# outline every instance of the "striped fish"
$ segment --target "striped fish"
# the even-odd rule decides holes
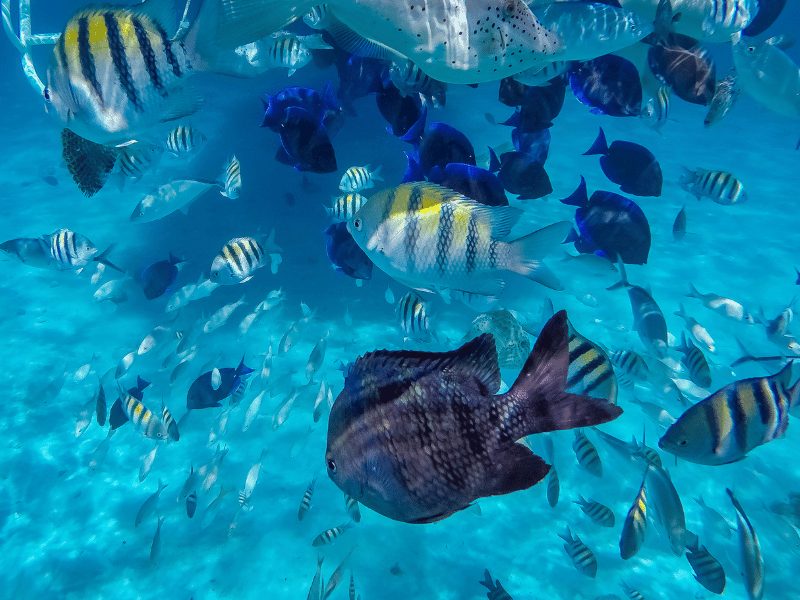
[[[625,582],[621,580],[620,584],[629,600],[645,600],[644,596],[636,589],[629,585]]]
[[[606,506],[590,499],[588,501],[579,495],[579,499],[572,502],[579,505],[582,511],[596,524],[606,527],[613,527],[615,523],[615,517],[612,511]]]
[[[111,412],[119,414],[121,409],[122,414],[130,420],[137,432],[147,438],[159,440],[165,440],[170,436],[167,428],[160,418],[146,407],[141,400],[135,397],[129,393],[125,393],[123,398],[122,395],[115,403],[116,407],[112,406]]]
[[[487,568],[484,574],[484,580],[478,582],[488,589],[487,596],[488,600],[513,600],[503,587],[499,580],[493,580]]]
[[[232,154],[229,158],[225,166],[224,184],[224,188],[221,194],[230,199],[237,199],[241,195],[242,185],[242,181],[240,163],[236,156]]]
[[[681,334],[681,344],[676,349],[683,354],[682,362],[688,370],[692,382],[702,388],[709,388],[712,382],[710,368],[707,361],[701,350],[697,348],[691,340],[687,341],[684,331]]]
[[[297,36],[292,33],[284,31],[273,32],[267,39],[249,45],[253,53],[249,56],[251,64],[258,66],[259,70],[275,68],[286,68],[290,76],[311,61],[312,55],[309,49],[328,49],[332,47],[323,41],[320,34],[305,36]]]
[[[705,2],[697,2],[693,8],[695,10],[699,8],[703,11],[702,32],[706,38],[714,36],[716,40],[726,41],[730,35],[745,29],[759,10],[759,3],[755,0],[705,0]],[[680,9],[683,10],[683,2]],[[693,3],[685,3],[689,5]]]
[[[548,476],[546,495],[548,502],[551,507],[555,507],[558,503],[560,488],[558,475],[554,466],[551,466]]]
[[[603,474],[602,464],[598,453],[594,445],[590,442],[581,429],[575,429],[575,438],[572,445],[574,451],[580,467],[594,476],[600,478]]]
[[[679,181],[680,186],[686,191],[696,196],[699,201],[704,197],[722,205],[732,205],[745,202],[748,197],[741,182],[730,173],[722,171],[711,171],[700,168],[693,171],[684,167],[684,172]]]
[[[665,124],[669,117],[671,88],[667,85],[661,85],[656,93],[643,107],[639,115],[649,126],[657,131]]]
[[[717,82],[715,92],[710,104],[708,112],[704,120],[704,126],[707,128],[723,119],[732,108],[738,99],[741,90],[737,81],[737,77],[735,69],[731,70],[725,79]]]
[[[438,81],[429,76],[410,60],[399,62],[393,62],[389,70],[389,77],[396,88],[404,95],[421,94],[435,108],[445,107],[447,85]]]
[[[569,351],[569,365],[566,388],[568,392],[576,394],[583,394],[598,398],[602,398],[613,404],[616,404],[618,388],[617,379],[610,361],[606,353],[598,346],[578,333],[570,323],[569,328],[570,334],[568,347]]]
[[[789,410],[799,404],[800,381],[791,386],[793,363],[789,363],[778,373],[772,376],[739,380],[728,385],[686,410],[666,432],[659,442],[659,448],[686,460],[698,464],[717,465],[735,462],[744,458],[747,453],[758,446],[783,436],[788,426]]]
[[[168,432],[169,438],[173,441],[179,441],[180,437],[177,422],[175,421],[167,407],[162,405],[162,417],[163,423]]]
[[[178,156],[191,154],[203,143],[207,140],[206,136],[197,129],[189,125],[179,125],[169,132],[166,142],[166,147],[169,151]]]
[[[306,514],[310,509],[312,505],[311,502],[317,478],[315,475],[309,484],[304,494],[299,507],[298,514],[298,518],[301,522]]]
[[[47,73],[47,85],[43,91],[48,110],[54,111],[65,126],[81,137],[99,144],[122,145],[145,135],[159,123],[192,115],[202,106],[203,98],[184,81],[196,71],[215,71],[235,75],[254,75],[254,69],[232,51],[247,40],[255,27],[251,12],[245,15],[233,6],[222,12],[219,1],[204,2],[193,24],[181,38],[170,39],[170,19],[174,17],[171,3],[149,1],[135,7],[94,6],[81,9],[72,16],[56,43]],[[274,15],[262,15],[259,19],[274,19]]]
[[[568,525],[564,534],[557,534],[566,542],[563,546],[566,552],[571,559],[576,569],[583,574],[591,578],[595,577],[597,570],[597,561],[593,552],[576,536],[573,538]]]
[[[244,283],[252,279],[255,271],[266,264],[265,259],[266,253],[263,245],[251,237],[240,237],[232,239],[226,243],[212,262],[210,276],[210,281],[223,285],[230,285]],[[266,243],[274,245],[273,236]],[[275,235],[273,230],[271,236]]]
[[[705,345],[709,352],[715,353],[716,347],[713,339],[706,329],[693,318],[686,313],[682,303],[678,305],[681,309],[673,314],[684,319],[686,328],[690,331],[694,339],[699,343]]]
[[[353,526],[352,521],[327,530],[326,530],[318,535],[312,542],[312,546],[317,547],[332,543],[344,533]]]
[[[611,362],[619,373],[618,380],[623,387],[630,388],[638,381],[643,382],[647,380],[649,369],[643,358],[637,352],[630,350],[618,350],[608,355]]]
[[[724,570],[722,566],[708,551],[704,546],[699,544],[699,540],[695,537],[692,542],[687,544],[688,551],[686,556],[694,572],[695,579],[704,587],[713,593],[718,594],[722,594],[726,584],[726,580]]]
[[[521,213],[520,209],[481,205],[454,191],[427,182],[414,182],[387,189],[374,195],[348,222],[347,227],[357,244],[380,269],[399,282],[418,290],[438,291],[449,302],[451,292],[467,293],[485,296],[497,296],[504,287],[503,274],[514,272],[554,289],[563,289],[557,279],[541,260],[544,255],[563,241],[571,227],[568,221],[557,223],[511,242],[503,241]]]
[[[351,572],[351,576],[349,586],[349,600],[356,600],[356,589],[353,575]]]
[[[621,557],[626,560],[636,555],[644,541],[647,524],[647,490],[646,486],[647,472],[646,472],[638,493],[633,503],[626,516],[623,527],[619,544]]]
[[[404,342],[410,339],[425,343],[431,342],[431,332],[429,328],[429,319],[427,313],[427,303],[420,295],[413,291],[409,291],[398,302],[395,309],[396,318],[405,335]]]
[[[368,199],[355,191],[354,193],[349,193],[333,198],[334,202],[332,207],[324,207],[328,216],[337,221],[347,222],[355,213]]]
[[[339,189],[343,192],[347,193],[352,192],[359,192],[365,189],[374,187],[376,181],[384,181],[380,174],[383,165],[378,166],[374,171],[370,171],[372,165],[368,165],[361,167],[354,166],[347,169],[342,178],[339,185]]]
[[[156,146],[129,146],[121,149],[117,159],[117,167],[122,174],[126,177],[138,181],[153,166],[164,150]]]
[[[196,492],[193,492],[187,496],[186,501],[186,510],[188,518],[193,518],[196,511],[197,505],[197,496]]]
[[[313,29],[324,29],[330,22],[331,17],[328,8],[327,4],[319,4],[314,6],[303,16],[303,20],[307,25]]]
[[[346,494],[344,494],[344,498],[345,506],[346,511],[353,521],[357,523],[361,521],[361,516],[358,501]]]
[[[740,564],[744,579],[745,587],[750,600],[760,600],[764,593],[764,563],[758,538],[753,527],[740,504],[730,489],[726,489],[736,510],[739,536]]]
[[[98,250],[90,240],[82,235],[66,228],[62,228],[42,237],[42,242],[56,268],[61,270],[74,269],[80,269],[92,261],[96,261],[107,265],[123,273],[123,271],[108,261],[106,257],[113,249],[113,245],[104,252],[97,255]]]

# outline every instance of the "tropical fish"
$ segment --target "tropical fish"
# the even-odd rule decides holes
[[[738,526],[740,559],[740,567],[744,577],[745,588],[750,600],[760,600],[764,593],[764,562],[758,538],[754,529],[742,507],[730,489],[726,489],[736,510]]]
[[[305,370],[306,379],[311,380],[313,376],[321,367],[324,361],[327,347],[327,335],[317,342],[310,353]]]
[[[131,221],[140,223],[149,222],[163,218],[179,209],[186,214],[190,205],[196,200],[218,184],[214,182],[188,179],[177,179],[160,186],[141,200],[134,209],[130,216]]]
[[[582,511],[596,524],[606,527],[613,527],[615,523],[615,518],[613,512],[608,507],[593,500],[586,501],[581,495],[579,499],[572,502],[579,505]]]
[[[622,281],[608,288],[610,290],[627,287],[634,321],[634,328],[637,332],[642,343],[656,354],[659,358],[663,358],[666,354],[668,346],[666,322],[662,312],[649,291],[639,286],[633,285],[628,282],[623,262],[620,258],[618,265]]]
[[[266,100],[262,100],[265,111],[261,126],[269,128],[276,133],[280,133],[280,126],[285,120],[287,115],[286,111],[291,107],[297,107],[305,110],[320,121],[324,121],[326,113],[338,104],[337,103],[329,84],[321,95],[313,89],[301,87],[286,87],[274,95],[266,94]]]
[[[346,222],[340,222],[330,225],[324,232],[326,243],[326,253],[336,271],[359,280],[371,280],[373,263],[367,255],[356,242],[348,231]]]
[[[688,550],[686,556],[694,572],[695,579],[704,587],[713,593],[718,594],[722,594],[724,590],[726,582],[724,571],[722,566],[708,551],[703,545],[699,544],[699,540],[695,536],[694,540],[686,545]]]
[[[166,149],[178,156],[191,154],[197,150],[207,139],[205,135],[197,129],[189,125],[181,125],[177,126],[169,132],[166,141]]]
[[[57,263],[53,261],[48,247],[45,246],[40,238],[18,238],[4,242],[0,245],[0,249],[5,255],[18,260],[27,265],[39,268],[57,268]]]
[[[576,429],[572,447],[581,468],[594,476],[600,478],[603,474],[602,464],[598,453],[595,447],[583,433],[581,429]]]
[[[572,536],[569,527],[567,527],[565,533],[559,535],[566,543],[563,545],[566,552],[572,561],[576,569],[583,574],[591,578],[595,577],[597,570],[597,561],[593,552],[582,542],[578,536]]]
[[[395,308],[395,316],[404,334],[404,341],[410,339],[428,344],[432,339],[427,309],[427,303],[420,295],[413,291],[409,291],[399,300]]]
[[[417,161],[424,175],[429,175],[432,168],[437,165],[440,169],[445,169],[448,164],[453,163],[465,164],[474,166],[476,162],[474,148],[466,136],[458,130],[447,124],[439,122],[432,122],[427,128],[419,141],[415,141],[416,129],[411,130],[402,138],[414,144],[417,156]]]
[[[180,437],[177,423],[172,416],[170,412],[166,406],[162,405],[162,418],[164,425],[168,432],[169,439],[173,441],[179,441]]]
[[[371,165],[367,165],[363,167],[351,167],[346,170],[339,184],[339,189],[345,193],[356,193],[375,186],[375,181],[384,181],[380,174],[382,166],[380,165],[375,169],[371,171]]]
[[[500,368],[521,368],[530,353],[531,345],[527,334],[520,323],[511,312],[503,309],[486,312],[479,315],[472,322],[468,331],[462,341],[474,338],[483,333],[490,333],[493,337],[498,356],[498,360]]]
[[[344,496],[345,505],[345,509],[348,514],[354,522],[359,523],[361,518],[358,502],[346,494]]]
[[[641,145],[630,142],[616,140],[609,147],[603,131],[600,127],[598,136],[590,149],[583,153],[589,155],[601,154],[600,165],[605,175],[613,182],[619,184],[622,191],[639,196],[660,196],[663,178],[659,163],[653,154]]]
[[[732,69],[725,79],[717,82],[714,94],[711,101],[708,112],[704,120],[704,126],[708,127],[722,120],[733,107],[737,101],[741,90],[735,69]]]
[[[152,450],[148,454],[143,457],[142,463],[139,470],[139,483],[145,480],[149,474],[152,468],[157,452],[157,451],[160,446],[157,443]]]
[[[490,147],[490,161],[489,170],[496,173],[505,190],[518,195],[518,200],[537,199],[552,193],[553,189],[548,175],[542,163],[530,154],[526,152],[517,151],[504,153],[498,158]]]
[[[157,491],[148,497],[141,506],[135,518],[135,527],[137,527],[146,519],[150,518],[154,513],[158,505],[161,493],[168,485],[168,483],[163,483],[159,479]]]
[[[626,264],[646,264],[650,250],[651,240],[650,226],[641,208],[634,202],[620,195],[604,191],[596,191],[588,198],[585,180],[581,175],[581,183],[575,192],[560,202],[577,207],[574,217],[579,231],[571,231],[565,242],[573,242],[577,251],[583,253],[601,253],[612,261],[619,255]]]
[[[606,352],[600,347],[577,332],[570,322],[569,357],[569,366],[567,382],[567,390],[571,393],[588,395],[605,399],[612,404],[616,404],[618,390],[617,379],[611,362]]]
[[[698,323],[695,319],[687,314],[682,304],[679,304],[680,310],[674,314],[684,319],[686,327],[687,327],[696,341],[706,346],[710,353],[714,353],[716,349],[715,343],[713,339],[704,327]]]
[[[681,361],[687,367],[691,380],[698,386],[704,388],[710,387],[711,383],[711,377],[710,368],[706,359],[701,350],[697,348],[691,340],[687,341],[684,331],[681,334],[681,345],[675,348],[684,355]]]
[[[284,68],[288,70],[287,76],[293,75],[296,71],[309,63],[312,59],[311,49],[333,49],[328,44],[324,42],[320,34],[304,36],[298,36],[293,33],[285,31],[277,31],[265,38],[248,44],[241,49],[242,53],[246,56],[249,63],[257,68],[259,72],[268,69]]]
[[[676,241],[681,241],[685,237],[686,233],[686,229],[687,219],[686,215],[685,206],[683,206],[677,215],[673,224],[673,239]]]
[[[242,187],[241,165],[238,159],[235,155],[231,154],[228,159],[225,165],[223,181],[224,187],[220,193],[224,196],[230,199],[237,199],[241,195]]]
[[[109,419],[111,428],[115,429],[128,420],[132,422],[135,430],[145,437],[157,440],[166,440],[169,436],[168,430],[160,418],[143,404],[140,393],[136,394],[135,390],[131,390],[119,397],[112,406]]]
[[[132,179],[137,182],[149,171],[154,168],[164,151],[162,147],[153,145],[136,144],[120,149],[115,166],[123,178],[123,183],[126,178]]]
[[[694,535],[686,529],[685,514],[680,498],[667,471],[651,462],[648,464],[646,477],[648,498],[652,503],[657,520],[667,535],[672,550],[676,556],[681,556],[685,550],[686,544],[692,540]]]
[[[319,534],[312,542],[312,546],[317,547],[332,543],[344,533],[352,527],[352,522],[347,523],[326,530]]]
[[[751,314],[740,304],[734,300],[711,293],[704,294],[700,294],[696,288],[690,282],[690,293],[686,294],[687,297],[700,299],[705,307],[722,316],[735,321],[749,324],[753,324],[755,321]]]
[[[621,558],[625,561],[637,554],[645,538],[647,523],[647,488],[646,484],[648,471],[646,471],[638,493],[633,503],[626,516],[622,531],[619,545]]]
[[[693,463],[711,465],[720,465],[742,460],[750,451],[758,446],[783,436],[788,426],[789,411],[797,405],[800,394],[800,382],[791,385],[793,363],[789,362],[779,373],[772,376],[739,380],[727,385],[685,411],[667,431],[658,443],[661,449]]]
[[[350,219],[353,215],[368,199],[356,192],[354,193],[348,193],[334,198],[334,202],[332,207],[324,207],[328,216],[337,221],[345,222]]]
[[[239,496],[239,502],[242,509],[253,509],[250,505],[250,499],[258,480],[264,456],[265,456],[267,450],[263,449],[258,461],[249,469],[246,479],[244,487]]]
[[[410,60],[400,60],[392,63],[388,73],[389,78],[396,88],[404,95],[419,94],[423,96],[429,104],[436,108],[443,108],[446,103],[446,84],[435,80],[427,75],[416,65]]]
[[[427,111],[427,106],[423,106],[418,94],[406,95],[392,84],[384,86],[379,84],[375,96],[376,102],[379,112],[388,124],[387,131],[396,136],[410,143],[414,144],[418,142],[423,134]]]
[[[217,515],[223,498],[230,492],[234,491],[234,488],[227,489],[221,488],[218,495],[204,510],[201,522],[201,529],[205,529],[213,522]]]
[[[591,107],[590,112],[594,114],[604,114],[617,117],[637,116],[641,114],[641,110],[643,92],[638,70],[628,59],[608,53],[588,61],[574,64],[569,70],[569,82],[573,93],[580,102]]]
[[[185,261],[176,257],[170,252],[169,259],[156,262],[149,265],[143,270],[140,278],[144,294],[147,299],[151,300],[161,296],[167,292],[177,279],[179,271],[177,265]]]
[[[284,117],[279,127],[281,145],[276,156],[277,161],[294,167],[297,171],[307,171],[315,173],[330,173],[338,170],[334,149],[330,141],[328,132],[323,122],[303,108],[293,106],[284,110]]]
[[[503,587],[499,580],[493,580],[487,568],[484,573],[484,580],[478,582],[488,589],[487,596],[488,600],[513,600]]]
[[[715,91],[716,67],[710,51],[694,38],[677,33],[670,33],[649,48],[647,58],[651,71],[667,85],[680,98],[685,101],[706,106],[712,101]]]
[[[120,272],[125,272],[108,260],[107,256],[113,249],[116,244],[112,245],[102,253],[97,254],[98,250],[90,240],[81,234],[68,229],[62,228],[42,237],[42,243],[49,253],[53,265],[60,270],[79,269],[94,261],[104,264]]]
[[[274,243],[274,228],[267,237],[259,241],[251,237],[239,237],[229,240],[222,248],[212,262],[209,280],[222,285],[230,285],[244,283],[252,279],[255,271],[265,265],[269,255],[278,254],[284,250]]]
[[[253,370],[246,366],[243,358],[237,368],[225,368],[219,369],[221,380],[220,386],[215,391],[211,384],[211,371],[206,372],[199,376],[191,385],[187,394],[187,406],[189,410],[221,406],[221,401],[229,396]]]
[[[507,394],[493,396],[500,384],[496,350],[490,335],[484,334],[453,351],[444,353],[375,351],[359,358],[350,369],[343,389],[330,411],[326,460],[328,475],[343,491],[364,505],[394,520],[416,523],[439,521],[468,506],[477,498],[508,493],[532,486],[546,476],[549,466],[525,447],[513,442],[527,435],[561,429],[568,429],[611,420],[621,413],[621,409],[602,400],[564,393],[568,363],[568,329],[565,311],[554,316],[544,328],[519,377]],[[405,456],[427,456],[419,451],[433,440],[446,440],[434,458],[418,463],[414,475],[401,467]],[[448,474],[455,470],[469,475],[455,481]],[[513,406],[514,419],[506,423],[502,417]],[[387,439],[402,440],[402,444],[387,446]],[[499,415],[499,423],[493,424],[491,415]],[[432,489],[447,491],[433,494]]]
[[[490,171],[472,165],[461,163],[448,163],[444,169],[435,164],[430,170],[428,176],[430,182],[455,191],[475,201],[488,206],[508,206],[508,200],[505,193],[502,181]]]
[[[165,517],[158,517],[158,525],[152,541],[150,553],[150,561],[154,566],[159,563],[161,554],[161,530]]]
[[[516,98],[508,100],[515,105],[519,105],[519,109],[508,119],[501,124],[514,127],[525,133],[533,133],[552,127],[552,122],[561,112],[566,94],[567,80],[566,75],[560,75],[548,81],[546,85],[527,87],[523,85],[523,92]]]
[[[301,522],[311,507],[311,501],[314,491],[317,477],[315,476],[308,485],[306,490],[301,501],[298,512],[298,518]]]
[[[741,182],[730,173],[722,171],[710,171],[699,168],[693,171],[684,167],[684,171],[679,181],[681,188],[697,197],[697,199],[708,198],[719,204],[726,206],[745,202],[748,196]]]
[[[509,207],[486,207],[450,190],[432,184],[409,183],[377,193],[347,223],[348,230],[370,259],[395,280],[414,289],[440,292],[446,299],[452,289],[487,296],[497,296],[504,287],[503,275],[513,271],[553,289],[561,289],[557,279],[541,261],[542,256],[563,239],[569,226],[567,222],[557,223],[511,242],[502,241],[521,212]]]
[[[704,520],[707,526],[715,532],[727,539],[730,539],[731,535],[731,528],[725,518],[712,508],[706,505],[701,495],[700,497],[694,499],[700,506],[702,508]]]
[[[639,117],[645,120],[646,123],[655,130],[659,131],[669,118],[671,107],[671,88],[667,85],[661,85],[653,96],[642,107],[639,113]]]

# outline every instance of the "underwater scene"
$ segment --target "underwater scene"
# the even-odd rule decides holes
[[[0,431],[0,598],[73,599],[589,600],[800,599],[800,334],[793,320],[800,276],[796,247],[800,125],[800,5],[797,0],[608,0],[602,2],[517,0],[200,0],[86,5],[83,1],[3,0],[0,249],[0,345],[5,385]]]

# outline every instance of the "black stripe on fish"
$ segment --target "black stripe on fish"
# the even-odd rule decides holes
[[[166,32],[160,25],[155,24],[155,26],[161,39],[167,63],[171,66],[174,76],[181,78],[182,74],[179,63],[173,51],[172,42],[170,41]]]
[[[230,244],[226,244],[223,248],[223,255],[229,263],[236,268],[238,274],[242,274],[244,271],[244,267],[237,251],[239,247],[236,242]]]
[[[159,74],[156,56],[149,38],[148,33],[144,26],[138,18],[133,17],[132,22],[146,70],[153,86],[160,96],[165,97],[169,94],[164,86]]]
[[[444,276],[446,272],[449,261],[449,249],[454,237],[454,222],[453,208],[450,203],[444,203],[440,205],[440,211],[437,235],[436,252],[436,267],[440,276]]]
[[[77,40],[78,46],[78,54],[82,75],[90,84],[97,96],[102,107],[104,101],[101,86],[97,78],[94,60],[89,39],[89,32],[88,17],[81,17],[78,21],[78,36]]]
[[[69,64],[66,53],[65,44],[65,34],[61,33],[63,34],[58,38],[55,48],[57,60],[61,68],[65,71],[68,76],[69,72]]]
[[[475,261],[477,254],[478,235],[477,224],[473,213],[471,212],[468,224],[468,228],[466,240],[466,271],[467,275],[471,274],[475,267]]]
[[[497,264],[497,248],[498,242],[495,240],[491,240],[489,247],[489,263],[490,269],[496,268]]]
[[[109,11],[103,14],[105,21],[110,54],[121,85],[129,101],[133,104],[134,108],[137,112],[143,112],[143,108],[139,99],[130,70],[124,42],[121,35],[118,22],[115,13]]]
[[[744,386],[755,399],[756,392],[753,388],[752,383],[747,382],[742,386],[736,386],[736,393],[732,397],[728,395],[728,404],[731,405],[731,416],[733,424],[733,432],[736,443],[736,449],[742,452],[747,451],[748,431],[747,407],[743,406],[743,399],[740,391]]]

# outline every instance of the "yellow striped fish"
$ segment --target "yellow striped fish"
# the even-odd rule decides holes
[[[241,195],[242,187],[242,182],[240,162],[235,155],[231,155],[228,160],[225,167],[224,183],[224,189],[221,194],[230,199],[237,199]]]
[[[798,405],[800,390],[800,381],[791,386],[793,363],[789,363],[777,374],[769,377],[751,378],[733,382],[686,410],[666,432],[659,442],[659,448],[685,460],[699,464],[718,465],[735,462],[744,458],[748,452],[758,446],[783,436],[788,426],[789,410]]]
[[[178,156],[187,155],[193,152],[203,143],[207,140],[206,136],[197,129],[189,125],[179,125],[171,130],[167,136],[166,145],[167,150]]]
[[[382,164],[372,172],[370,164],[362,167],[355,166],[347,169],[342,178],[339,185],[339,189],[343,192],[348,193],[359,192],[365,189],[374,187],[376,181],[384,181],[380,174]]]
[[[597,561],[595,556],[591,550],[582,542],[578,536],[573,537],[568,526],[564,534],[557,534],[566,542],[563,546],[568,555],[571,559],[575,567],[578,571],[591,578],[595,577],[597,570]]]
[[[557,278],[541,260],[545,254],[563,241],[571,228],[570,222],[559,222],[511,242],[503,241],[523,211],[510,207],[491,207],[479,204],[454,191],[427,182],[414,182],[387,189],[376,194],[348,220],[347,227],[357,244],[380,269],[400,283],[421,291],[438,291],[448,302],[452,291],[494,297],[502,292],[508,273],[517,273],[553,289],[563,289]]]
[[[210,281],[222,285],[230,285],[247,282],[252,278],[255,271],[266,264],[265,258],[268,254],[280,252],[282,250],[274,244],[274,229],[263,244],[250,237],[241,237],[232,239],[224,245],[220,252],[214,259],[211,266]]]
[[[148,438],[158,440],[166,440],[169,436],[168,429],[159,417],[145,406],[142,401],[136,398],[129,393],[125,393],[124,397],[119,398],[122,410],[133,426],[140,434]]]
[[[632,505],[627,514],[623,527],[619,544],[621,557],[626,560],[637,554],[644,540],[647,524],[647,495],[646,482],[647,472],[646,472],[638,493]]]
[[[680,187],[696,196],[699,201],[703,197],[708,198],[721,205],[730,205],[742,203],[747,200],[747,195],[741,182],[730,173],[722,171],[711,171],[700,168],[693,171],[684,167],[684,172],[679,181]]]
[[[605,399],[612,404],[616,404],[618,389],[617,380],[611,363],[606,353],[598,346],[581,335],[569,324],[570,337],[568,346],[569,352],[569,365],[566,389],[571,393],[588,395],[593,397]]]

